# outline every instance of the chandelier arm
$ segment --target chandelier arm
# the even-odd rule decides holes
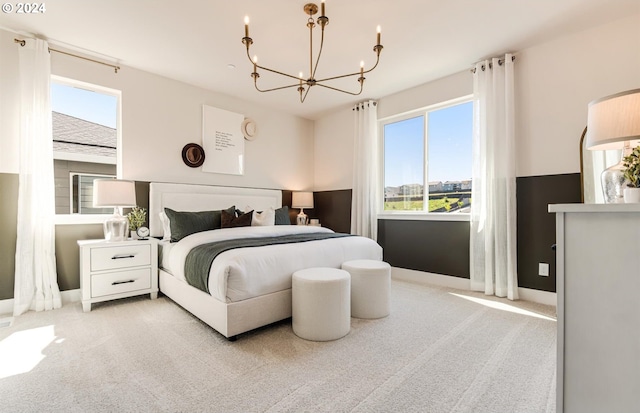
[[[321,82],[333,80],[348,77],[354,76],[361,75],[361,72],[356,72],[352,73],[338,76],[321,79],[317,80],[318,83]],[[374,70],[377,66],[379,62],[379,57],[378,55],[375,65],[371,68],[367,70],[362,72],[362,74],[365,74],[370,72]]]
[[[254,84],[255,88],[260,92],[267,92],[284,89],[295,87],[299,87],[299,83],[290,85],[284,86],[268,89],[263,90],[258,87],[257,84],[257,80]]]
[[[302,93],[300,99],[301,103],[305,103],[304,102],[311,88],[309,87],[308,87],[305,92],[303,98]]]
[[[375,65],[369,69],[365,71],[363,71],[363,75],[364,74],[368,73],[372,71],[378,66],[379,60],[379,53],[377,56]]]
[[[336,91],[338,91],[347,94],[356,96],[361,94],[363,90],[363,82],[361,82],[361,84],[360,91],[356,93],[355,92],[351,92],[340,89],[326,85],[320,83],[316,83],[316,86],[320,86],[326,88]]]
[[[313,61],[313,29],[315,26],[311,20],[311,16],[308,25],[310,31],[309,34],[309,75],[312,80],[313,78],[313,68],[314,70]],[[306,98],[306,93],[305,96]]]
[[[247,56],[250,62],[257,68],[274,73],[287,77],[289,77],[293,79],[299,80],[299,77],[277,71],[254,63],[250,56],[249,51],[247,48]]]
[[[274,73],[287,77],[294,79],[297,81],[301,80],[300,79],[298,76],[294,76],[289,74],[283,73],[276,70],[270,69],[262,66],[256,65],[257,68]]]
[[[319,62],[322,52],[323,48],[324,36],[324,26],[325,25],[321,26],[321,37],[320,46],[317,58],[316,60],[315,67],[313,67],[313,71],[311,73],[311,78],[315,79],[315,73],[316,73]]]

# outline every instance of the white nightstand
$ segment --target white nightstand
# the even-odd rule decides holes
[[[158,243],[156,239],[151,238],[146,240],[134,240],[118,242],[107,242],[103,240],[81,240],[77,242],[80,248],[80,282],[83,308],[85,312],[91,311],[91,304],[105,301],[149,293],[152,300],[157,298],[158,288]]]

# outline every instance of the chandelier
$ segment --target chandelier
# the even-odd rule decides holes
[[[255,88],[260,92],[267,92],[296,87],[300,95],[300,103],[304,102],[312,86],[320,86],[329,89],[352,95],[358,95],[362,93],[365,78],[364,74],[369,73],[377,67],[379,60],[380,53],[383,47],[380,43],[380,26],[377,27],[377,41],[373,49],[376,54],[376,63],[369,69],[364,71],[364,62],[361,62],[359,71],[338,76],[316,79],[316,72],[322,52],[325,28],[329,23],[329,19],[325,14],[325,2],[322,0],[320,16],[316,20],[321,29],[320,44],[317,56],[314,63],[313,50],[313,30],[316,26],[313,16],[318,12],[318,8],[316,4],[310,3],[304,5],[303,10],[309,17],[307,23],[309,30],[309,77],[305,80],[301,71],[298,76],[285,73],[259,65],[257,62],[257,55],[251,58],[250,53],[250,47],[253,43],[253,39],[249,35],[249,18],[245,15],[245,35],[242,39],[242,43],[246,46],[247,56],[253,65],[253,72],[250,74],[254,81]],[[295,79],[295,83],[268,89],[260,89],[257,83],[259,76],[258,69],[278,74],[291,79]],[[330,81],[354,76],[359,76],[357,80],[360,86],[359,91],[353,92],[330,86],[324,83]]]

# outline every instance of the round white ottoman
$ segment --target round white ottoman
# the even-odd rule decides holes
[[[352,317],[370,319],[386,317],[390,314],[390,285],[391,273],[390,266],[387,262],[372,260],[353,260],[342,263],[342,269],[348,271],[351,276],[351,313]]]
[[[294,333],[301,338],[314,341],[328,341],[338,339],[348,334],[350,330],[350,276],[348,272],[340,269],[332,268],[310,268],[294,272],[292,278],[292,325]]]

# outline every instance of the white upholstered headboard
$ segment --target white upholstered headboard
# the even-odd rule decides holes
[[[279,209],[282,205],[282,190],[276,190],[198,185],[188,184],[158,183],[150,183],[149,206],[149,221],[151,237],[163,237],[163,228],[158,214],[167,207],[177,211],[205,211],[226,209],[233,205],[242,210],[248,206],[254,209],[261,210],[271,207]]]

